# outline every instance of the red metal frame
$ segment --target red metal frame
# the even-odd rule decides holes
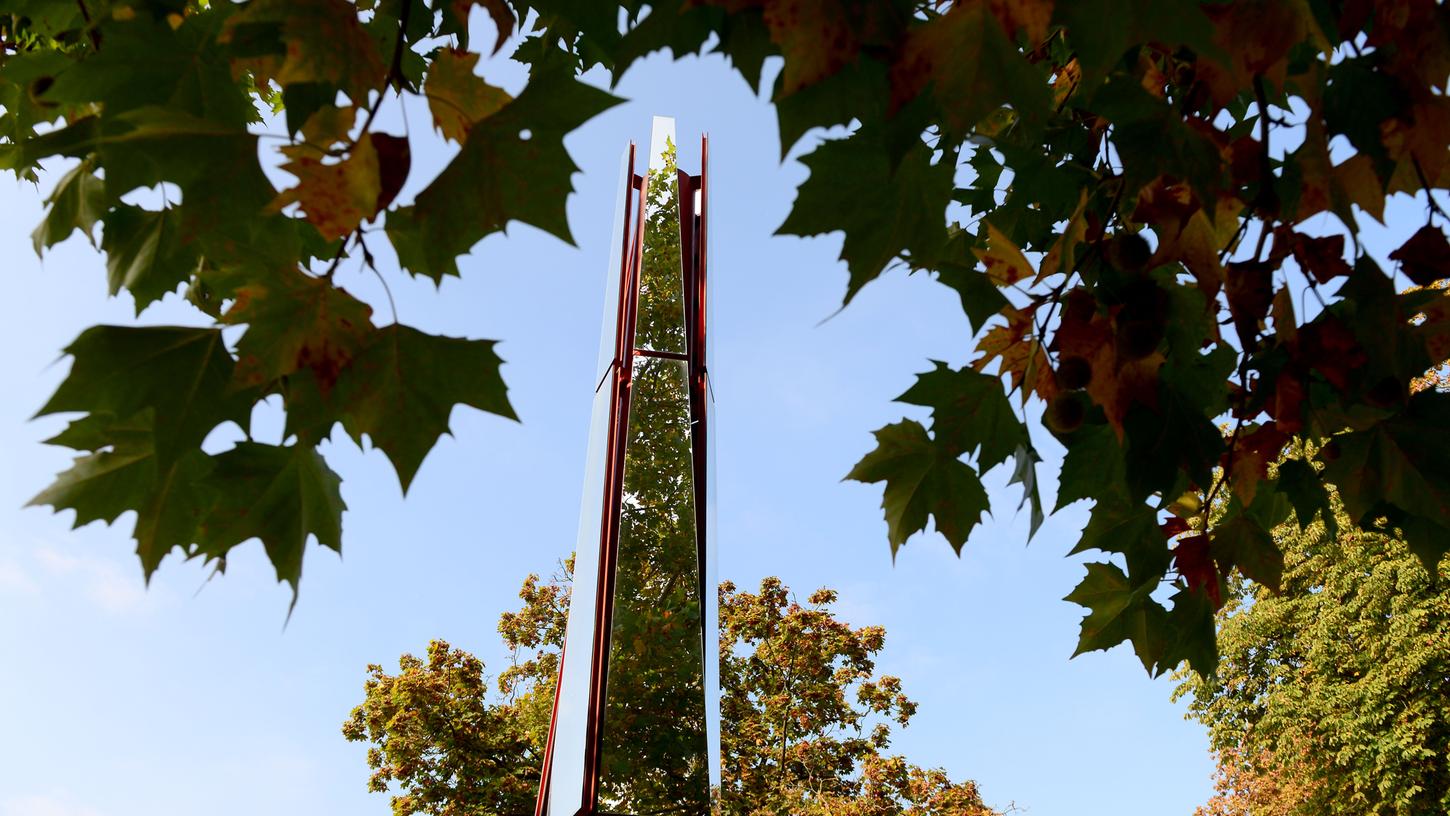
[[[707,202],[708,137],[702,137],[702,171],[700,176],[678,175],[687,344],[685,354],[634,348],[646,214],[645,209],[649,175],[633,173],[637,147],[630,143],[627,158],[629,184],[624,193],[625,211],[613,367],[615,371],[611,394],[603,494],[604,509],[599,542],[601,556],[597,581],[585,745],[582,808],[576,816],[606,816],[598,812],[601,738],[608,680],[609,643],[612,624],[622,505],[622,493],[634,356],[656,357],[686,361],[689,376],[691,421],[696,430],[692,435],[701,602],[706,602],[705,569],[705,478],[707,373],[705,369],[705,306],[706,212],[695,212],[695,192]],[[546,816],[557,719],[564,664],[562,652],[535,816]]]

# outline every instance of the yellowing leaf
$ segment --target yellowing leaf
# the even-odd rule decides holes
[[[1332,168],[1333,182],[1336,188],[1342,192],[1348,202],[1359,207],[1378,221],[1383,222],[1384,194],[1382,185],[1374,169],[1374,161],[1369,155],[1359,154]]]
[[[351,106],[343,107],[325,106],[309,116],[300,131],[304,141],[313,147],[324,150],[346,141],[356,119],[358,108]]]
[[[1254,76],[1260,76],[1275,86],[1283,85],[1290,49],[1318,31],[1306,5],[1288,0],[1244,0],[1236,3],[1204,6],[1203,11],[1215,24],[1214,42],[1227,56],[1227,60],[1202,59],[1197,66],[1198,78],[1204,82],[1215,102],[1221,105],[1229,103],[1244,89],[1253,87]]]
[[[1072,267],[1064,268],[1064,261],[1073,262],[1076,247],[1085,240],[1087,225],[1084,215],[1088,198],[1087,190],[1085,188],[1080,195],[1079,204],[1065,227],[1041,262],[1038,274],[1034,281],[1034,286],[1048,277],[1059,272],[1070,272]]]
[[[1223,271],[1219,259],[1220,252],[1236,230],[1242,203],[1229,195],[1216,200],[1216,212],[1213,220],[1195,203],[1187,184],[1153,184],[1143,190],[1134,217],[1151,224],[1159,240],[1159,246],[1149,264],[1149,268],[1177,261],[1189,269],[1207,296],[1213,297],[1223,285]]]
[[[501,89],[490,85],[473,73],[479,59],[478,54],[446,49],[439,52],[428,75],[424,88],[435,125],[446,138],[461,144],[471,127],[479,121],[495,113],[513,98]]]
[[[270,207],[274,211],[295,203],[326,240],[336,240],[350,234],[365,220],[377,213],[381,186],[378,156],[370,138],[360,141],[342,162],[324,164],[321,152],[307,145],[282,147],[282,152],[292,158],[281,167],[298,178],[298,185],[279,194]]]
[[[1003,308],[1002,313],[1008,320],[1007,324],[994,327],[985,334],[976,347],[984,355],[970,364],[978,371],[982,371],[994,360],[1001,358],[999,374],[1010,374],[1013,390],[1022,389],[1022,399],[1024,403],[1029,395],[1035,393],[1044,400],[1051,400],[1057,390],[1051,366],[1040,341],[1034,336],[1031,312],[1008,306]]]
[[[986,249],[974,249],[973,252],[984,265],[987,276],[999,286],[1009,286],[1032,275],[1032,268],[1020,249],[1004,234],[988,221],[988,240]]]

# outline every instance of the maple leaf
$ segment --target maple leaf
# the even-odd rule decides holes
[[[1222,605],[1219,573],[1210,551],[1210,537],[1203,534],[1197,534],[1180,538],[1173,549],[1173,561],[1174,567],[1186,582],[1190,589],[1206,593],[1216,608]]]
[[[68,238],[74,231],[79,230],[94,244],[93,229],[107,209],[103,181],[94,174],[93,161],[87,160],[77,165],[59,180],[45,202],[49,209],[43,221],[31,235],[37,256],[43,254],[43,250]]]
[[[1419,230],[1399,248],[1389,254],[1390,259],[1400,261],[1403,270],[1417,286],[1428,286],[1441,279],[1450,277],[1450,245],[1442,231],[1432,226],[1427,225]]]
[[[1246,506],[1253,504],[1258,483],[1267,477],[1270,464],[1277,460],[1290,437],[1271,422],[1257,428],[1239,437],[1232,453],[1231,479],[1234,493]]]
[[[1277,464],[1277,489],[1292,505],[1300,528],[1307,527],[1317,517],[1323,521],[1326,531],[1333,537],[1338,537],[1338,523],[1329,501],[1329,495],[1318,473],[1310,463],[1300,459],[1287,459]]]
[[[383,84],[387,68],[375,42],[359,21],[354,6],[341,0],[252,0],[242,11],[229,19],[222,37],[223,42],[232,40],[239,26],[254,24],[280,24],[285,51],[280,54],[254,57],[238,63],[254,71],[259,85],[270,79],[280,87],[296,84],[321,83],[341,89],[356,104],[367,104],[369,93]]]
[[[473,125],[496,112],[513,98],[504,91],[490,85],[474,73],[480,55],[445,48],[439,54],[431,68],[423,89],[427,97],[435,125],[446,138],[462,144]]]
[[[1096,650],[1106,650],[1126,640],[1132,640],[1136,652],[1146,669],[1152,670],[1164,648],[1163,625],[1167,611],[1151,598],[1152,582],[1135,587],[1117,566],[1106,563],[1087,563],[1087,577],[1064,599],[1090,609],[1081,624],[1081,634],[1074,656]]]
[[[231,74],[228,49],[218,47],[218,38],[226,14],[187,15],[176,27],[152,14],[138,14],[127,20],[111,19],[103,26],[105,46],[75,61],[54,76],[44,95],[46,100],[64,106],[87,107],[102,102],[106,116],[112,116],[145,107],[155,106],[240,128],[259,119],[249,96]]]
[[[1067,221],[1066,225],[1043,258],[1037,276],[1033,281],[1034,285],[1059,272],[1069,274],[1075,267],[1075,249],[1085,241],[1087,229],[1087,221],[1085,215],[1088,199],[1087,191],[1083,190],[1077,207]]]
[[[340,479],[311,446],[303,445],[277,446],[246,441],[214,457],[214,468],[207,478],[217,496],[200,525],[197,552],[209,561],[224,560],[230,549],[252,538],[261,539],[279,580],[292,584],[295,607],[305,547],[309,535],[333,551],[341,552],[341,516],[346,507],[340,493]]]
[[[1069,554],[1078,554],[1094,549],[1121,554],[1128,569],[1128,575],[1135,586],[1144,582],[1150,582],[1167,568],[1170,558],[1167,540],[1157,522],[1157,513],[1145,503],[1126,499],[1110,491],[1096,502],[1081,538]]]
[[[984,471],[1006,460],[1026,439],[1025,430],[1003,392],[999,379],[968,368],[953,371],[945,362],[935,361],[935,370],[918,375],[916,383],[895,401],[932,408],[932,434],[937,444],[958,455],[978,452],[977,467]]]
[[[886,482],[883,503],[893,555],[911,535],[924,529],[929,516],[934,520],[938,531],[947,539],[955,551],[959,552],[984,511],[989,510],[989,500],[975,472],[944,447],[932,441],[919,423],[906,419],[875,431],[878,446],[855,465],[846,478],[867,483]]]
[[[510,220],[523,221],[572,243],[564,205],[572,187],[571,176],[577,169],[563,146],[563,137],[589,119],[622,101],[553,68],[533,77],[522,94],[490,116],[472,126],[460,151],[434,182],[418,194],[414,205],[389,212],[386,229],[402,264],[410,272],[440,281],[444,275],[458,274],[455,259],[487,235],[503,229]]]
[[[722,6],[735,13],[748,9],[758,9],[772,42],[778,47],[784,59],[781,81],[780,96],[788,96],[830,77],[854,61],[864,46],[888,44],[904,20],[888,3],[856,3],[845,0],[700,0],[700,4]]]
[[[827,141],[800,160],[811,170],[810,177],[800,187],[790,214],[777,230],[777,234],[812,236],[840,230],[846,233],[840,256],[847,264],[850,276],[844,301],[848,303],[865,284],[877,277],[892,260],[905,252],[915,259],[931,259],[947,241],[946,227],[941,218],[923,218],[922,213],[944,213],[952,190],[952,165],[948,162],[932,163],[931,151],[917,143],[893,166],[887,134],[879,128],[863,128],[845,139]]]
[[[1024,403],[1029,395],[1034,393],[1048,402],[1057,394],[1050,363],[1040,341],[1033,336],[1032,312],[1029,308],[1021,310],[1008,306],[1001,309],[1008,322],[988,331],[977,344],[977,351],[984,353],[970,364],[978,371],[982,371],[995,359],[1001,359],[999,374],[1010,374],[1013,390],[1022,389],[1022,399]]]
[[[1261,77],[1276,87],[1282,85],[1286,77],[1290,48],[1312,38],[1328,46],[1309,14],[1308,5],[1290,0],[1251,0],[1232,4],[1203,6],[1203,11],[1214,24],[1214,42],[1225,56],[1200,61],[1196,67],[1199,78],[1206,84],[1214,101],[1224,106],[1236,97],[1243,88],[1252,87],[1255,77]]]
[[[1123,453],[1117,436],[1107,424],[1094,423],[1083,425],[1069,434],[1059,437],[1066,449],[1058,481],[1058,493],[1054,512],[1075,501],[1109,495],[1116,485],[1120,485],[1124,479]]]
[[[515,420],[499,370],[502,361],[493,350],[494,341],[463,339],[430,335],[409,327],[396,324],[377,330],[340,375],[333,396],[336,405],[342,406],[344,428],[360,444],[365,434],[392,462],[405,492],[424,459],[441,435],[449,432],[450,415],[455,404],[463,404]]]
[[[1301,266],[1312,274],[1319,283],[1328,283],[1337,277],[1347,277],[1352,271],[1344,259],[1344,236],[1336,235],[1316,238],[1295,233],[1293,248],[1294,257]]]
[[[1033,275],[1031,266],[1019,248],[989,221],[987,225],[988,238],[986,248],[973,250],[982,263],[989,278],[999,286],[1007,287]]]
[[[232,305],[221,319],[228,325],[249,324],[236,346],[238,359],[233,376],[236,387],[260,387],[301,369],[310,369],[321,392],[326,395],[372,333],[371,308],[324,278],[311,277],[295,270],[287,270],[264,280],[256,280],[238,289]]]
[[[308,221],[314,225],[325,240],[336,240],[350,234],[385,206],[379,153],[375,146],[375,133],[366,138],[360,139],[344,159],[335,163],[324,163],[325,152],[309,144],[289,145],[279,149],[291,159],[280,167],[298,178],[297,186],[280,192],[269,207],[274,212],[295,203]]]
[[[497,54],[513,32],[516,25],[516,19],[506,0],[450,0],[445,4],[440,4],[442,8],[442,23],[439,29],[440,34],[451,34],[459,38],[460,47],[466,49],[468,45],[468,23],[471,10],[475,6],[481,5],[487,10],[497,30],[493,54]]]
[[[67,509],[75,511],[74,528],[99,520],[110,524],[127,511],[137,513],[133,533],[145,577],[149,578],[169,551],[191,547],[199,521],[213,497],[202,483],[211,466],[207,456],[196,449],[189,450],[168,464],[157,463],[154,410],[144,410],[120,422],[110,413],[94,414],[72,423],[69,429],[48,442],[94,451],[76,459],[72,467],[56,476],[55,482],[29,501],[28,506],[48,505],[58,512]]]
[[[211,429],[228,419],[246,427],[254,395],[228,390],[234,366],[219,329],[172,327],[147,327],[95,326],[85,331],[65,349],[74,358],[70,373],[36,416],[74,411],[107,413],[117,417],[131,417],[148,408],[154,412],[156,427],[166,430],[154,440],[161,467],[166,467],[184,450],[198,445]]]
[[[1283,553],[1276,546],[1270,533],[1257,522],[1243,514],[1236,514],[1215,526],[1210,533],[1212,550],[1215,560],[1225,568],[1236,567],[1247,577],[1277,592],[1280,586],[1284,567]]]
[[[1033,123],[1044,116],[1049,107],[1050,94],[1047,78],[1027,62],[1008,38],[986,2],[958,2],[945,14],[911,30],[891,70],[893,106],[899,108],[927,89],[941,110],[945,123],[958,134],[968,134],[987,114],[1009,103],[1020,120]]]
[[[1349,516],[1358,524],[1369,524],[1389,508],[1425,520],[1427,525],[1404,525],[1407,542],[1432,570],[1448,547],[1444,531],[1450,528],[1450,473],[1447,469],[1445,434],[1436,432],[1450,411],[1450,395],[1430,390],[1413,395],[1403,412],[1364,430],[1335,435],[1332,446],[1320,453],[1326,461],[1324,477],[1336,486]]]
[[[180,217],[176,208],[152,211],[129,205],[120,205],[105,215],[102,248],[107,254],[107,266],[110,294],[115,297],[123,288],[131,293],[138,316],[146,306],[173,291],[196,270],[200,259],[198,248],[181,240]]]

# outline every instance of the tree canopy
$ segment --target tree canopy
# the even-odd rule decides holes
[[[1401,540],[1354,527],[1335,495],[1331,495],[1333,512],[1304,528],[1285,524],[1273,533],[1286,558],[1281,592],[1240,585],[1220,614],[1219,642],[1222,655],[1216,678],[1184,678],[1177,693],[1189,699],[1191,715],[1208,727],[1213,747],[1219,752],[1219,795],[1201,811],[1205,816],[1407,816],[1450,809],[1450,707],[1446,707],[1450,667],[1450,563],[1442,563],[1438,575],[1427,574]]]
[[[878,626],[852,627],[834,614],[835,591],[820,589],[802,603],[777,579],[768,577],[755,594],[726,583],[720,587],[723,762],[719,806],[721,816],[995,816],[971,781],[953,781],[943,770],[920,767],[888,753],[893,727],[905,727],[917,710],[897,677],[876,674],[875,659],[885,646],[885,630]],[[369,665],[364,698],[342,726],[347,739],[369,744],[370,790],[396,790],[391,803],[396,816],[476,816],[533,812],[566,619],[571,564],[550,582],[531,575],[521,588],[522,609],[501,615],[498,629],[513,657],[492,691],[481,660],[440,640],[429,644],[427,659],[403,655],[396,675]]]
[[[1450,275],[1450,249],[1435,192],[1450,187],[1450,11],[1433,0],[1083,0],[622,0],[249,0],[8,0],[0,3],[0,167],[37,180],[43,161],[69,158],[34,237],[37,251],[100,225],[110,291],[128,291],[139,308],[177,291],[213,322],[209,327],[89,327],[68,348],[72,371],[40,413],[81,415],[51,441],[80,455],[34,502],[74,511],[77,525],[134,511],[137,552],[148,576],[170,552],[223,564],[230,549],[255,537],[295,589],[309,538],[336,550],[342,543],[339,479],[315,449],[337,427],[384,450],[406,489],[458,403],[513,417],[491,341],[444,337],[390,322],[332,281],[340,263],[374,264],[379,221],[404,273],[441,281],[480,239],[518,220],[570,240],[564,205],[575,169],[562,138],[619,99],[578,76],[598,66],[616,79],[648,53],[718,53],[761,91],[767,58],[782,62],[771,90],[784,154],[816,127],[849,126],[801,157],[809,172],[781,234],[843,234],[847,302],[888,269],[929,275],[954,291],[979,340],[966,365],[935,363],[899,399],[932,415],[884,426],[849,478],[880,484],[892,550],[931,525],[959,552],[991,507],[980,476],[1006,464],[1036,527],[1043,517],[1034,416],[1065,446],[1054,509],[1089,499],[1092,516],[1072,551],[1102,554],[1068,599],[1085,606],[1079,652],[1130,641],[1147,670],[1161,673],[1186,661],[1205,673],[1217,662],[1213,618],[1226,577],[1237,573],[1275,590],[1285,561],[1270,532],[1294,509],[1302,521],[1324,512],[1332,485],[1354,524],[1397,534],[1432,571],[1450,543],[1450,395],[1409,385],[1450,357],[1450,302],[1439,288],[1397,294],[1396,276],[1424,286]],[[422,95],[458,154],[410,203],[394,200],[410,170],[410,139],[374,129],[379,109],[401,95]],[[1361,218],[1383,218],[1388,197],[1424,195],[1426,224],[1386,257],[1372,257],[1358,239]],[[252,404],[276,395],[286,411],[286,441],[207,452],[200,443],[220,424],[246,426]],[[482,54],[510,43],[531,77],[515,98],[474,73]],[[253,128],[268,108],[283,115],[288,136],[274,153]],[[1294,438],[1313,441],[1314,456],[1270,474],[1268,467]],[[477,6],[496,26],[496,40],[471,43],[467,21]],[[278,192],[262,170],[277,161],[297,182]],[[1227,513],[1208,519],[1219,497],[1232,496]]]

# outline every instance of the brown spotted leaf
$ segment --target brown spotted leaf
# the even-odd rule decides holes
[[[306,218],[326,240],[337,240],[352,233],[363,222],[378,212],[382,186],[378,153],[372,138],[360,140],[346,158],[332,163],[324,153],[307,144],[285,146],[280,150],[291,159],[280,168],[297,177],[298,185],[280,193],[270,206],[274,211],[295,203]]]
[[[288,270],[251,283],[239,289],[233,305],[223,316],[224,324],[248,324],[248,328],[236,345],[238,361],[232,377],[236,387],[263,386],[296,371],[310,369],[320,390],[326,395],[372,333],[371,308],[324,278],[313,277],[296,270]]]

